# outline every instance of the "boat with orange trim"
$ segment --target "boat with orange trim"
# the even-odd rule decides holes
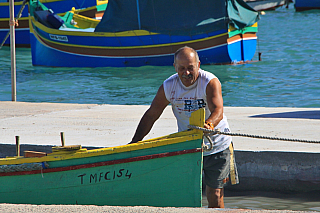
[[[58,17],[53,21],[59,24],[55,26],[46,18],[49,13],[45,7],[39,8],[37,0],[30,0],[30,23],[32,62],[35,66],[70,67],[135,67],[148,65],[155,66],[171,66],[173,62],[173,53],[182,46],[189,46],[197,50],[202,64],[228,64],[245,63],[252,60],[255,53],[257,41],[257,23],[260,15],[241,0],[177,0],[173,2],[169,0],[130,0],[126,1],[116,0],[109,0],[108,5],[102,18],[96,26],[80,29],[76,26],[72,26],[72,20],[68,21],[62,17]],[[38,15],[45,12],[46,16]]]
[[[289,4],[291,0],[244,0],[247,4],[255,10],[258,11],[274,10],[285,5],[287,5]]]

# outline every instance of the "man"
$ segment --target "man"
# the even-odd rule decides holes
[[[196,51],[189,47],[183,47],[176,51],[174,58],[174,66],[177,73],[168,78],[160,87],[150,107],[145,113],[141,119],[131,143],[137,142],[141,140],[148,134],[156,120],[158,119],[167,105],[171,103],[173,112],[177,120],[178,126],[178,131],[188,130],[189,118],[192,112],[204,107],[206,111],[206,121],[203,127],[210,129],[218,128],[222,131],[226,132],[230,131],[227,119],[224,115],[223,110],[223,101],[221,89],[221,85],[217,77],[211,73],[201,70],[199,57]],[[233,176],[232,179],[234,184],[238,183],[234,158],[233,159],[232,137],[223,135],[216,135],[211,137],[214,144],[212,150],[204,152],[203,167],[205,175],[206,192],[209,208],[224,208],[224,200],[223,202],[224,192],[223,187],[229,181],[230,168]],[[209,143],[206,139],[204,143]]]

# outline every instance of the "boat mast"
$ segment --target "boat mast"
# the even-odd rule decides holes
[[[137,14],[138,18],[139,30],[141,30],[141,26],[140,17],[139,4],[139,0],[136,0],[137,6]]]

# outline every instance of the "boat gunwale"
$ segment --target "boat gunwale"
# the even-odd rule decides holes
[[[137,49],[141,49],[150,50],[156,48],[171,48],[173,46],[189,45],[191,44],[207,42],[213,39],[223,39],[228,36],[228,32],[217,35],[204,38],[185,41],[171,43],[155,44],[147,45],[141,46],[143,45],[129,46],[100,46],[72,44],[63,42],[55,41],[49,39],[41,35],[41,32],[38,32],[38,30],[42,30],[44,33],[51,34],[50,32],[46,32],[40,28],[30,29],[30,30],[38,41],[44,45],[57,50],[74,54],[85,55],[100,56],[107,57],[105,56],[114,57],[128,57],[141,56],[139,55],[133,55],[128,53],[124,53],[121,55],[117,55],[114,51],[113,54],[115,55],[109,55],[104,51],[112,51],[117,50],[119,51],[124,50],[128,50],[128,51]],[[80,48],[82,51],[82,53],[74,52],[69,49],[63,50],[66,48],[71,48],[69,47],[76,48]],[[91,52],[93,53],[87,52],[91,49],[94,50],[94,49],[103,51],[103,54],[97,54],[97,52]],[[227,45],[227,37],[224,42],[221,41],[217,42],[217,45],[212,47],[219,46],[223,44]],[[61,34],[54,34],[51,35],[58,36],[68,36]],[[202,47],[198,49],[206,49],[209,47]],[[161,55],[166,54],[170,54],[172,53],[164,53],[162,51]],[[31,26],[32,28],[35,26]],[[149,55],[151,54],[146,54]]]
[[[2,6],[9,6],[9,2],[1,2],[0,4],[0,8]],[[18,6],[23,4],[23,1],[18,1],[20,2],[14,2],[14,6]]]
[[[198,130],[191,130],[187,131],[176,133],[166,136],[139,142],[138,143],[130,144],[119,146],[105,148],[93,149],[91,150],[81,149],[77,151],[71,151],[53,152],[47,155],[48,156],[27,158],[21,157],[9,157],[0,159],[0,165],[10,165],[28,163],[37,163],[55,161],[74,159],[81,158],[93,157],[105,155],[110,155],[114,154],[146,149],[169,145],[172,144],[183,143],[184,141],[188,141],[192,140],[201,139],[203,136],[202,132]]]
[[[49,155],[41,157],[26,158],[22,157],[4,158],[0,158],[0,165],[7,165],[27,163],[31,163],[51,161],[55,161],[71,159],[78,158],[98,156],[110,154],[121,153],[144,149],[151,148],[173,144],[182,143],[186,141],[196,140],[201,139],[203,140],[203,133],[201,130],[193,129],[189,129],[184,131],[174,133],[164,136],[142,141],[135,143],[118,146],[105,148],[96,149],[88,150],[84,149],[80,149],[79,152],[75,151],[71,154],[56,154],[60,152],[53,153]],[[194,111],[189,119],[190,125],[194,125],[202,127],[204,126],[205,112],[203,107],[200,110]]]
[[[164,35],[168,35],[166,34],[156,33],[144,30],[133,30],[111,33],[113,32],[89,32],[81,31],[84,29],[79,29],[79,31],[72,31],[56,29],[50,28],[45,26],[39,22],[35,20],[36,19],[32,16],[31,15],[30,19],[32,23],[35,27],[33,28],[38,28],[43,31],[47,33],[61,35],[85,37],[83,36],[92,37],[130,37],[143,36]],[[189,41],[195,41],[208,40],[213,38],[218,37],[224,36],[228,34],[227,29],[226,32],[211,36],[207,36],[203,38],[199,39],[193,39]],[[209,33],[204,33],[200,35],[206,35]],[[175,42],[173,43],[169,43],[172,44],[178,43],[180,42]],[[184,42],[188,42],[186,41],[181,41]],[[176,35],[179,36],[181,35]],[[188,36],[191,37],[193,36]]]
[[[119,164],[135,162],[139,161],[150,160],[160,158],[177,156],[178,155],[191,154],[199,152],[202,152],[202,148],[193,148],[195,149],[190,149],[178,151],[168,152],[155,154],[140,156],[121,159],[104,161],[92,163],[88,163],[77,165],[68,166],[51,168],[47,168],[39,170],[24,171],[8,172],[4,172],[0,173],[0,177],[3,176],[10,176],[25,175],[29,175],[43,173],[61,172],[66,171],[84,169],[96,167],[107,166]]]

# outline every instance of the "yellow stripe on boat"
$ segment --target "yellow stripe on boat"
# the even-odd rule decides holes
[[[95,32],[93,36],[91,32],[86,32],[66,31],[49,28],[43,25],[35,20],[34,17],[31,17],[31,20],[36,27],[48,33],[55,34],[63,35],[78,36],[83,36],[102,37],[117,37],[115,36],[121,37],[140,36],[153,35],[157,35],[160,33],[155,33],[144,30],[138,30],[126,31],[114,33],[99,32]],[[202,39],[194,40],[191,42],[210,40],[210,39],[227,35],[227,33],[223,33],[221,34],[209,37]],[[183,43],[185,42],[180,42],[178,43],[173,43],[176,44]]]
[[[231,25],[229,25],[229,27],[228,31],[231,32],[235,30],[239,30]],[[252,25],[248,27],[258,27],[258,23],[257,22]]]
[[[27,20],[30,18],[28,17],[20,17],[18,20],[18,21]],[[9,23],[10,18],[0,18],[0,21],[8,21]],[[9,24],[8,27],[9,29]]]
[[[79,47],[98,48],[99,49],[131,49],[140,48],[138,49],[145,48],[164,47],[168,46],[177,45],[189,44],[197,42],[205,41],[224,36],[228,34],[229,33],[224,33],[218,35],[205,38],[201,39],[186,41],[182,42],[170,43],[153,45],[143,46],[120,46],[122,47],[115,46],[113,47],[99,46],[77,45],[59,42],[54,42],[56,41],[49,40],[41,36],[41,39],[46,41],[50,43],[66,46]],[[87,36],[94,37],[99,36],[103,37],[112,36],[112,37],[117,36],[131,36],[135,34],[132,32],[140,32],[135,35],[139,35],[141,32],[141,35],[147,35],[146,32],[148,32],[148,35],[157,34],[155,33],[150,33],[147,31],[141,30],[129,31],[118,33],[95,33],[95,35],[91,35],[93,34],[89,32],[81,32],[81,33],[70,31],[64,31],[48,28],[42,25],[38,22],[32,22],[34,23],[36,27],[45,31],[50,34],[58,35],[73,36]],[[30,31],[34,33],[36,36],[40,36],[39,34],[35,34],[34,30],[30,28]]]
[[[72,18],[77,24],[74,25],[75,27],[83,29],[91,28],[95,28],[100,22],[100,20],[90,18],[77,14],[74,13],[75,12],[74,8],[72,8],[71,13],[73,13],[73,16]]]
[[[108,0],[97,0],[97,5],[107,4],[108,2]]]
[[[202,138],[202,132],[197,132],[195,131],[193,135],[178,137],[173,139],[171,138],[164,139],[145,141],[132,144],[114,147],[107,148],[103,148],[90,150],[82,149],[74,151],[67,151],[55,152],[51,153],[46,156],[39,158],[34,158],[12,157],[4,158],[0,159],[0,165],[22,164],[25,163],[34,163],[46,161],[56,161],[70,159],[99,156],[104,155],[120,153],[145,149],[179,143],[186,141],[198,139]],[[188,132],[189,135],[192,132]],[[179,132],[175,134],[180,134]]]
[[[154,33],[144,30],[139,30],[127,31],[115,33],[105,33],[97,32],[92,35],[92,32],[84,32],[66,31],[49,28],[36,21],[34,17],[32,15],[31,20],[36,27],[48,33],[64,35],[79,36],[99,36],[104,37],[111,36],[109,37],[120,36],[137,36],[152,35],[156,35],[159,33]]]
[[[0,6],[9,6],[9,2],[2,2],[1,4],[0,2]],[[23,3],[23,1],[19,1],[21,2],[14,2],[15,7],[16,6],[24,4]]]
[[[203,131],[194,129],[176,133],[170,135],[147,140],[132,144],[107,148],[94,149],[92,150],[81,149],[73,151],[59,151],[51,153],[46,156],[42,157],[27,158],[21,157],[9,157],[0,159],[0,165],[7,165],[29,163],[33,163],[55,161],[70,159],[99,156],[104,155],[120,153],[139,150],[169,145],[172,144],[181,143],[185,141],[189,141],[203,138]],[[190,118],[190,124],[198,126],[203,127],[205,115],[204,109],[200,109],[195,112],[193,112]]]

